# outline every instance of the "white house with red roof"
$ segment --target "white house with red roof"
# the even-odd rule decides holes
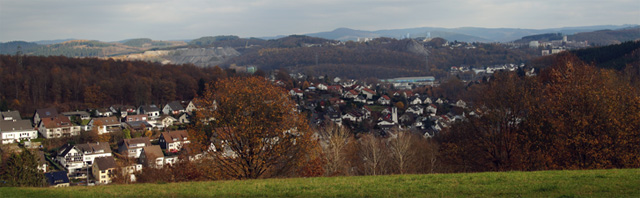
[[[61,114],[60,114],[55,117],[43,118],[38,126],[38,130],[41,135],[46,138],[53,138],[68,137],[80,135],[81,127],[79,126],[74,126],[69,119],[69,118]]]
[[[378,104],[385,105],[389,105],[391,102],[391,100],[389,96],[385,95],[384,95],[378,99],[377,102]]]
[[[375,94],[376,96],[376,92],[375,91],[368,88],[363,88],[361,91],[361,93],[365,95],[366,97],[366,99],[372,99]]]

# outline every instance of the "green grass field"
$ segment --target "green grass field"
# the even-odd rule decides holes
[[[198,182],[154,184],[110,185],[103,186],[55,188],[0,188],[0,196],[5,197],[640,197],[640,169],[614,169],[612,170],[559,171],[519,172],[495,172],[460,174],[396,175],[386,176],[332,177],[249,180]]]

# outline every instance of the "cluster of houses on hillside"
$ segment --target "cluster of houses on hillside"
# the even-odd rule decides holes
[[[403,89],[386,89],[379,85],[371,85],[353,80],[339,80],[329,83],[311,83],[311,86],[303,90],[299,88],[294,88],[289,91],[290,96],[294,98],[298,104],[299,111],[309,112],[311,124],[321,125],[327,121],[332,121],[339,125],[345,125],[359,132],[370,132],[382,136],[388,135],[393,128],[398,128],[410,130],[428,137],[432,136],[455,121],[465,119],[464,117],[475,114],[467,106],[465,101],[459,100],[451,102],[443,98],[430,97],[425,94]]]
[[[172,126],[189,123],[190,116],[199,106],[192,101],[188,102],[174,101],[160,107],[153,105],[143,105],[139,107],[124,105],[114,105],[107,108],[96,109],[89,111],[76,111],[59,113],[56,108],[49,108],[37,109],[32,120],[22,118],[18,111],[11,111],[1,112],[0,129],[2,144],[29,143],[37,138],[52,139],[75,136],[95,130],[100,135],[128,129],[132,132],[142,132],[151,130],[162,131],[158,138],[142,137],[136,137],[119,141],[115,152],[109,142],[93,142],[78,144],[66,144],[48,158],[41,150],[38,154],[42,160],[40,170],[44,172],[51,186],[69,186],[70,179],[92,179],[97,184],[106,184],[110,183],[115,173],[117,159],[113,154],[118,153],[122,156],[133,160],[125,160],[130,163],[124,167],[122,172],[127,179],[135,181],[134,173],[141,171],[143,167],[151,167],[158,168],[178,162],[178,155],[186,152],[184,145],[191,142],[189,135],[185,130],[170,130]],[[190,153],[189,159],[200,159],[204,153]],[[46,165],[55,163],[53,168]]]

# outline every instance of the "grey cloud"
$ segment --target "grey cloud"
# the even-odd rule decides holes
[[[209,35],[232,34],[244,37],[298,34],[332,30],[339,27],[370,30],[432,26],[433,27],[498,27],[535,28],[611,24],[640,24],[640,4],[635,0],[594,1],[590,0],[523,0],[519,1],[507,0],[400,0],[394,1],[376,0],[372,1],[360,0],[351,1],[339,0],[248,0],[244,1],[230,0],[186,0],[182,1],[162,0],[128,1],[124,0],[106,1],[72,0],[49,1],[45,0],[28,0],[20,1],[0,0],[0,41],[57,39],[62,38],[78,38],[111,41],[137,37],[147,37],[155,39],[186,39]]]

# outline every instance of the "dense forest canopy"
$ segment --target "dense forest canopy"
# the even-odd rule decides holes
[[[28,114],[32,113],[37,108],[55,106],[62,111],[90,108],[107,107],[114,104],[128,104],[132,105],[151,104],[163,104],[169,101],[178,100],[190,100],[200,91],[204,90],[204,83],[226,76],[226,72],[218,67],[202,68],[191,65],[164,65],[156,63],[137,61],[125,61],[103,60],[95,58],[71,58],[59,56],[44,57],[30,56],[17,56],[0,55],[0,62],[0,92],[1,106]]]

